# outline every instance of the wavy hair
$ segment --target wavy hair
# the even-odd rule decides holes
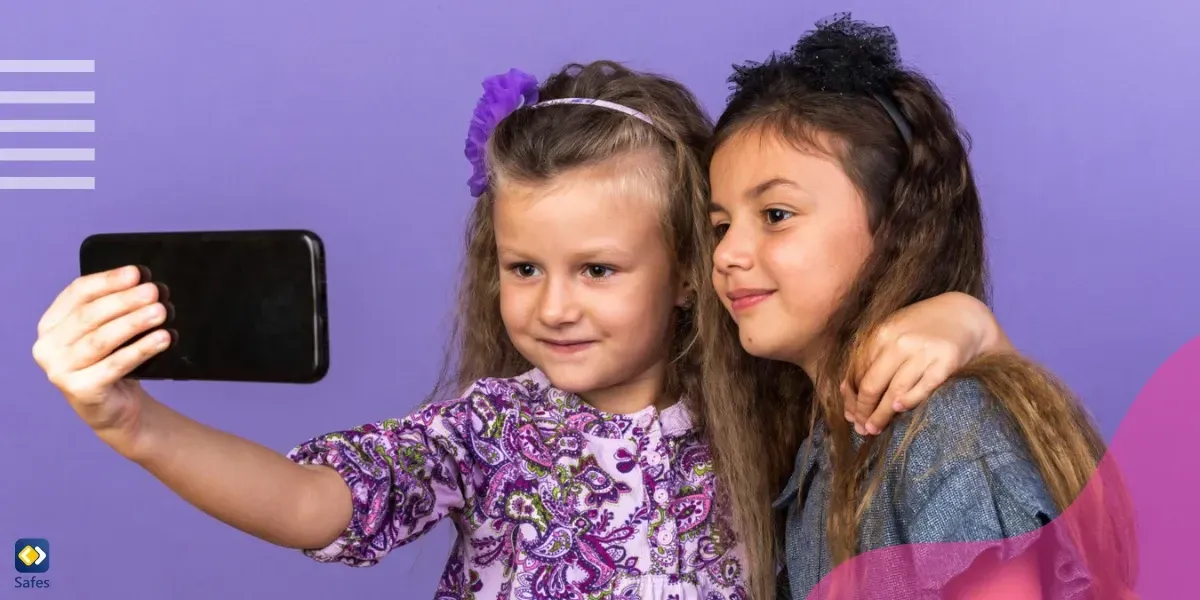
[[[716,126],[712,150],[738,134],[754,131],[776,135],[801,150],[835,158],[865,200],[874,249],[826,327],[833,343],[812,379],[796,366],[747,357],[736,347],[736,326],[728,314],[707,313],[699,323],[705,352],[703,412],[722,485],[730,495],[740,536],[752,545],[749,577],[755,599],[772,595],[781,531],[769,502],[788,478],[801,442],[820,418],[829,431],[832,478],[826,526],[835,565],[858,554],[860,517],[885,471],[881,466],[891,435],[886,431],[855,450],[838,385],[865,369],[865,342],[897,310],[947,292],[963,292],[987,302],[989,285],[981,204],[968,156],[968,142],[936,85],[915,71],[888,64],[895,40],[878,37],[880,52],[870,53],[871,42],[882,30],[842,19],[803,39],[792,52],[738,68],[731,80],[736,89]],[[1017,355],[982,356],[954,375],[978,380],[1016,425],[1058,508],[1065,511],[1084,491],[1104,456],[1105,444],[1085,409],[1051,373]],[[1103,519],[1067,525],[1083,548],[1095,550],[1086,556],[1091,572],[1106,583],[1100,588],[1130,590],[1136,568],[1128,503]],[[876,86],[839,84],[836,78],[854,77],[855,64]],[[1122,489],[1119,480],[1105,479],[1109,492]],[[1127,549],[1120,554],[1101,549],[1104,543]],[[920,408],[908,436],[920,430]],[[851,50],[838,54],[839,42]]]

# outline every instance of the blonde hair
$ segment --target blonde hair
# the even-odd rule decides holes
[[[493,187],[508,182],[537,185],[576,169],[611,165],[615,170],[629,165],[623,158],[648,153],[659,158],[658,165],[640,165],[628,176],[651,181],[664,192],[664,236],[674,255],[676,274],[693,290],[707,285],[707,186],[702,162],[713,124],[693,94],[678,82],[656,74],[637,72],[611,61],[569,65],[539,86],[539,102],[560,98],[586,98],[610,101],[644,113],[653,125],[619,112],[595,107],[569,105],[517,110],[500,122],[487,142],[489,177]],[[438,385],[430,399],[455,395],[481,377],[511,377],[533,367],[508,340],[500,313],[497,251],[492,216],[493,189],[488,189],[476,200],[465,232],[465,259],[449,353]],[[694,397],[699,391],[693,312],[690,307],[677,311],[672,360],[665,385],[667,393]]]

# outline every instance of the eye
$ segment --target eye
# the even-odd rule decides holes
[[[715,236],[717,240],[721,240],[727,232],[729,228],[729,223],[721,223],[714,226],[713,231]]]
[[[764,216],[769,224],[775,224],[792,217],[794,214],[789,211],[777,208],[770,208],[763,211]]]
[[[538,269],[532,265],[527,263],[524,263],[511,266],[509,270],[519,277],[522,278],[528,278],[536,276],[538,273]]]
[[[586,266],[584,272],[589,278],[598,279],[603,279],[609,277],[615,272],[614,269],[604,265],[593,264]]]

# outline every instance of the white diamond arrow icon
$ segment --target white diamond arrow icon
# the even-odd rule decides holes
[[[37,554],[38,554],[38,558],[34,561],[34,565],[40,565],[47,557],[46,552],[38,546],[35,546],[34,549]]]

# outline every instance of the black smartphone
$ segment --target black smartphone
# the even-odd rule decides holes
[[[168,320],[161,328],[171,330],[173,345],[129,374],[133,379],[198,380],[277,383],[314,383],[322,379],[328,370],[329,354],[323,242],[314,232],[303,230],[250,230],[242,231],[147,232],[95,234],[85,239],[80,246],[80,272],[85,275],[132,265],[140,267],[143,280],[156,283],[168,309]]]

